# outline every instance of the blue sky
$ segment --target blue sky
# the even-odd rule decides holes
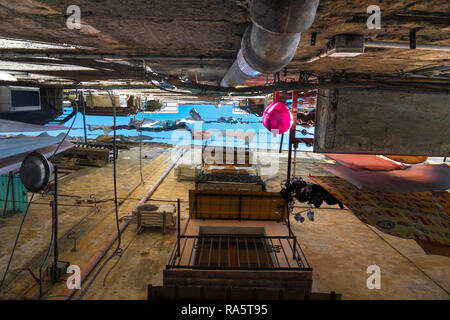
[[[232,117],[238,120],[249,121],[249,124],[234,123],[207,123],[197,122],[193,124],[188,124],[189,128],[193,130],[203,130],[214,129],[220,131],[232,130],[253,131],[257,133],[250,145],[250,148],[258,148],[278,149],[281,137],[281,135],[274,136],[263,126],[261,117],[251,114],[233,114],[233,106],[229,105],[222,105],[219,109],[214,105],[200,104],[184,104],[179,106],[178,113],[144,113],[145,119],[164,120],[178,120],[190,117],[189,111],[194,107],[204,121],[215,121],[221,117]],[[201,143],[197,140],[191,140],[191,134],[185,130],[176,130],[176,132],[172,131],[158,132],[148,132],[144,131],[142,135],[152,137],[152,142],[159,142],[172,144],[177,143],[173,137],[184,137],[184,144]],[[113,116],[88,116],[86,118],[86,125],[113,125]],[[81,113],[79,113],[76,119],[73,127],[69,135],[71,137],[84,137],[83,120]],[[219,136],[216,132],[212,142],[208,142],[208,145],[220,145],[224,143],[233,143],[233,138]],[[142,113],[139,114],[126,117],[117,117],[116,121],[117,125],[127,125],[132,118],[142,120]],[[123,129],[117,131],[116,135],[133,136],[138,136],[139,132],[135,130],[129,130]],[[91,131],[87,130],[88,138],[93,139],[105,133],[101,129]],[[287,151],[288,145],[288,134],[286,132],[283,143],[283,149]],[[312,148],[307,148],[304,144],[300,144],[299,149],[301,150],[312,151]],[[240,139],[236,139],[237,146],[244,146],[244,141]],[[48,134],[55,135],[61,133],[61,131],[49,131]],[[69,127],[73,119],[64,124]],[[297,137],[304,137],[301,133],[297,131]],[[313,129],[308,129],[309,132],[314,133]],[[311,134],[305,137],[313,137]],[[112,135],[112,130],[108,135]],[[299,126],[298,129],[304,129]]]

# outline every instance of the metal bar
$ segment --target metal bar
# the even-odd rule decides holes
[[[291,110],[292,116],[294,121],[290,129],[289,136],[289,147],[288,160],[287,175],[287,179],[291,179],[291,173],[292,151],[292,146],[295,140],[295,136],[297,119],[297,111],[298,95],[298,91],[294,90],[292,92],[292,106]]]
[[[191,262],[194,250],[195,250],[195,246],[197,243],[197,249],[198,247],[198,241],[194,240],[194,243],[193,243],[189,258],[188,265],[191,265]],[[187,239],[186,241],[188,241]],[[181,261],[181,258],[180,259]]]
[[[247,235],[229,234],[209,234],[205,235],[181,235],[180,238],[199,238],[206,237],[208,238],[212,236],[213,237],[220,237],[218,236],[227,237],[231,237],[248,238],[267,239],[290,239],[293,237],[291,236],[263,236]]]
[[[202,237],[202,243],[201,241],[200,251],[199,255],[198,264],[201,264],[201,259],[203,254],[204,248],[204,239],[206,238]]]
[[[289,260],[287,256],[283,245],[281,241],[281,239],[278,239],[281,249],[282,247],[283,254],[287,263],[289,268],[291,267]]]
[[[11,187],[12,199],[13,209],[13,213],[16,213],[15,200],[15,193],[14,180],[14,176],[11,171],[9,174],[11,175]]]
[[[302,265],[301,260],[299,263],[299,258],[294,256],[294,260],[298,263],[296,264]],[[288,243],[292,251],[293,250],[294,252],[294,248],[289,241],[288,239]],[[296,241],[296,238],[294,237],[289,238],[294,240],[293,241],[293,242]]]
[[[198,266],[183,265],[179,266],[169,266],[169,268],[180,269],[196,269],[217,270],[256,270],[261,271],[261,270],[265,271],[284,270],[292,270],[310,271],[313,269],[311,268],[307,268],[297,267],[298,268],[291,267],[293,268],[283,267],[276,268],[270,267],[260,267],[256,268],[252,267],[225,267],[227,266],[222,267],[218,267],[210,266],[212,267],[204,266]]]
[[[84,130],[85,144],[88,145],[87,134],[86,123],[86,119],[85,114],[86,116],[85,102],[83,92],[83,90],[81,90],[80,93],[80,102],[82,105],[83,124]]]
[[[182,263],[181,262],[181,257],[183,256],[187,242],[188,242],[188,240],[187,238],[184,242],[183,248],[181,252],[181,255],[179,257],[178,264]]]
[[[274,255],[277,267],[280,267],[280,262],[279,264],[278,256],[276,251],[274,251],[274,246],[272,239],[269,239],[270,243],[271,246],[273,251],[275,252],[273,252],[273,256]]]
[[[178,257],[181,257],[180,252],[180,239],[181,227],[180,223],[181,219],[180,214],[181,216],[180,209],[180,200],[178,197],[177,202],[177,213],[178,213],[177,218],[177,222],[178,226],[177,231],[178,240],[177,238],[178,246]]]
[[[52,279],[54,283],[58,280],[57,272],[58,266],[59,251],[58,248],[58,168],[56,165],[54,168],[54,201],[53,205],[54,219],[54,238],[53,243],[54,255],[53,270]]]
[[[211,241],[210,239],[210,244],[208,262],[208,266],[210,266],[211,258],[212,251],[213,241],[213,237],[210,237]]]
[[[221,62],[228,63],[235,58],[217,57],[182,56],[141,55],[125,54],[98,53],[76,52],[42,52],[30,50],[28,52],[23,50],[2,50],[0,53],[0,58],[47,58],[70,59],[86,59],[101,60],[106,59],[129,60],[140,60],[171,62],[178,62],[182,63],[189,62],[195,62],[202,64],[216,62]]]
[[[4,205],[3,216],[6,217],[7,207],[8,202],[9,198],[9,193],[11,178],[10,174],[8,177],[8,179],[6,193],[5,203]]]
[[[221,264],[221,245],[222,239],[220,235],[219,238],[219,249],[218,253],[219,251],[218,260],[218,265],[219,267],[221,266],[220,262]]]
[[[306,270],[309,268],[309,264],[295,236],[275,236],[271,237],[265,236],[260,236],[221,235],[201,235],[197,236],[185,236],[185,242],[177,264],[175,253],[169,261],[168,268],[185,268],[192,267],[208,269],[235,269],[260,270],[264,269],[271,270],[293,270],[297,269]],[[181,264],[182,257],[183,257],[188,239],[197,240],[197,247],[198,261],[197,265],[192,266],[191,262],[195,246],[191,250],[188,263],[187,265]],[[274,261],[271,260],[269,246],[274,247],[274,240],[278,240],[284,257],[288,267],[282,267],[277,252],[274,253],[275,256]],[[222,241],[224,236],[226,237],[227,243],[228,266],[221,266]],[[253,239],[254,250],[256,255],[257,267],[251,267],[250,250],[248,242],[250,238]],[[241,239],[244,240],[247,257],[248,264],[245,268],[242,264],[240,254],[240,247]],[[293,253],[293,259],[296,261],[299,268],[293,267],[289,261],[283,240],[286,240]],[[236,242],[237,266],[231,265],[231,240],[233,237]],[[215,239],[219,240],[219,255],[217,265],[214,263],[212,249]],[[201,261],[206,242],[210,244],[208,259],[208,264],[199,265]],[[261,242],[268,265],[263,267],[259,256],[261,250],[258,249],[257,239]],[[267,238],[270,242],[266,242]],[[292,245],[290,240],[292,240]]]
[[[267,266],[270,266],[271,264],[270,257],[268,253],[268,250],[266,246],[266,243],[263,239],[261,242],[263,246],[263,248],[266,258],[267,262]]]
[[[241,266],[240,263],[240,259],[239,244],[239,239],[240,238],[236,237],[236,246],[237,250],[236,248],[238,265],[239,267]]]
[[[295,260],[296,256],[296,238],[293,238],[293,257]]]
[[[298,145],[297,142],[295,142],[294,147],[294,154],[293,169],[293,175],[295,178],[296,174],[296,163],[297,149]]]
[[[282,134],[281,135],[281,139],[279,149],[279,153],[283,152],[282,151],[282,147],[285,133],[284,135],[284,133]]]
[[[247,254],[248,266],[249,267],[251,267],[250,258],[250,256],[248,246],[248,238],[245,238],[245,242]]]
[[[231,267],[231,263],[230,252],[230,239],[228,238],[227,239],[228,248],[227,251],[228,255],[227,253],[228,257],[228,266]]]
[[[308,267],[310,267],[309,263],[299,243],[297,247],[298,249],[297,248],[298,253],[298,256],[299,256],[303,266]],[[298,259],[298,257],[296,258]]]
[[[254,237],[253,240],[256,255],[257,259],[257,264],[259,269],[261,265],[261,263],[260,265],[259,254],[257,246],[256,241],[256,240]]]
[[[168,264],[166,265],[172,265],[176,263],[176,261],[174,261],[175,257],[176,247],[174,247],[174,248],[171,252],[168,260]]]

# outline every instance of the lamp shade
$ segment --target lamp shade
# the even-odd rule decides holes
[[[287,105],[281,102],[276,102],[267,106],[264,111],[262,117],[263,124],[269,131],[273,132],[273,130],[278,130],[278,133],[281,134],[289,130],[293,122],[293,118],[290,110]]]
[[[23,184],[28,191],[33,192],[38,192],[42,190],[46,186],[49,181],[50,176],[53,170],[53,166],[41,153],[34,151],[26,156],[22,163],[20,170],[20,178]]]

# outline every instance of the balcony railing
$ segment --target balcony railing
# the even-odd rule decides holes
[[[177,241],[165,269],[174,269],[178,268],[191,269],[232,270],[296,270],[311,271],[311,268],[297,240],[294,236],[271,236],[249,235],[211,234],[206,234],[195,236],[180,236]]]

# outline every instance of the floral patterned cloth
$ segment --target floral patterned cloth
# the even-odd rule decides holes
[[[409,193],[397,193],[379,192],[356,188],[355,186],[344,180],[338,177],[326,176],[309,176],[312,180],[319,184],[339,200],[348,208],[363,222],[371,225],[386,233],[403,238],[409,238],[417,240],[423,240],[446,245],[450,245],[450,195],[447,191],[431,192]]]

